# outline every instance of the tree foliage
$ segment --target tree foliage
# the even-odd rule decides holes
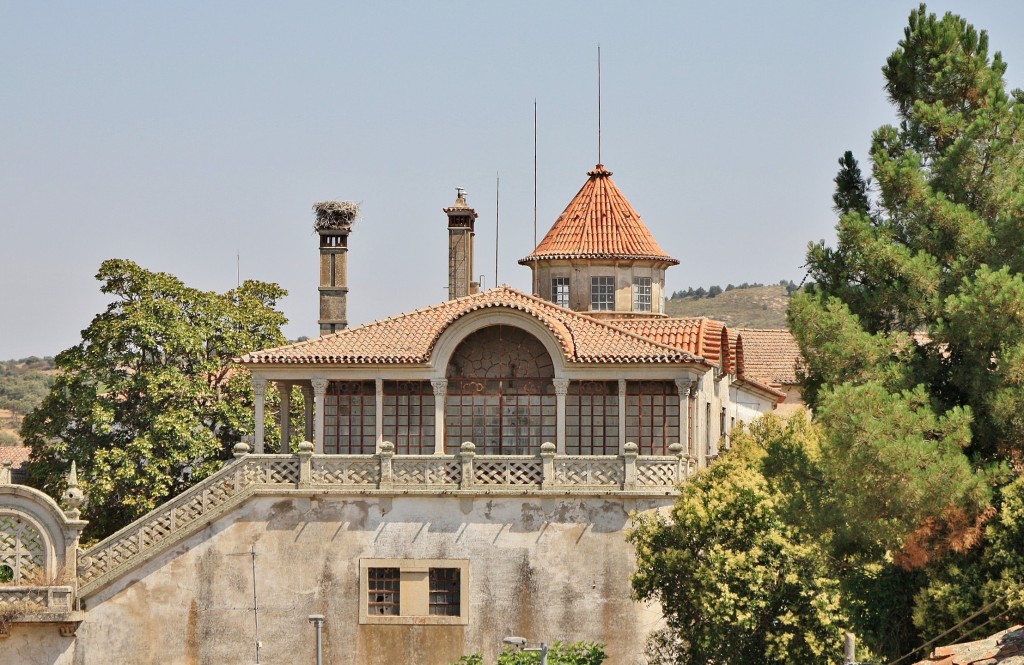
[[[55,497],[64,490],[64,477],[72,461],[77,463],[80,482],[89,499],[82,516],[90,521],[90,536],[102,538],[216,470],[242,436],[253,432],[251,384],[248,374],[233,367],[230,361],[241,353],[284,343],[281,327],[287,320],[274,306],[286,293],[276,285],[251,280],[222,295],[189,287],[170,274],[150,272],[127,260],[105,260],[96,277],[113,300],[82,333],[82,341],[55,357],[59,376],[41,405],[24,419],[22,437],[33,448],[29,474],[31,483]]]
[[[841,604],[841,586],[817,535],[802,525],[799,516],[822,498],[808,487],[813,480],[818,450],[817,435],[807,419],[799,416],[786,428],[772,416],[756,426],[753,434],[738,433],[731,452],[683,486],[669,518],[651,517],[639,519],[629,537],[637,549],[638,571],[633,579],[633,589],[639,599],[660,601],[668,623],[652,647],[653,662],[678,665],[714,662],[726,665],[785,663],[835,662],[841,657],[842,629],[850,624]]]
[[[603,644],[588,642],[575,642],[571,643],[555,642],[550,646],[548,654],[548,665],[601,665],[607,659]],[[498,657],[497,665],[538,665],[542,662],[540,653],[535,651],[525,652],[512,647],[506,647]],[[453,665],[483,665],[483,658],[480,652],[462,657]]]

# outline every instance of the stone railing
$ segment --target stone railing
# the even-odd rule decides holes
[[[15,608],[24,611],[26,615],[45,613],[49,614],[66,613],[73,611],[72,605],[74,596],[72,587],[68,586],[1,586],[0,591],[0,609]]]
[[[562,492],[672,492],[695,468],[695,459],[684,454],[681,444],[672,444],[669,456],[638,456],[636,444],[629,443],[623,456],[556,456],[554,444],[544,443],[538,456],[502,456],[476,455],[474,443],[464,443],[457,455],[395,455],[392,443],[384,442],[378,455],[314,455],[310,443],[302,442],[298,455],[250,455],[244,443],[236,447],[236,460],[162,506],[81,553],[77,564],[81,596],[89,595],[117,577],[196,532],[256,492],[303,491],[455,491],[477,493],[492,493],[555,490]]]

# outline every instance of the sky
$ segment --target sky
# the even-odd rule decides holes
[[[363,210],[350,238],[348,319],[351,326],[439,302],[447,297],[447,221],[443,211],[461,186],[478,212],[475,269],[487,288],[503,282],[529,291],[530,272],[516,263],[534,247],[534,102],[537,108],[537,217],[539,240],[585,181],[598,158],[597,49],[601,48],[601,159],[663,248],[682,263],[667,272],[667,289],[801,279],[807,242],[835,239],[831,196],[838,158],[849,149],[865,164],[872,131],[895,119],[884,93],[881,66],[900,41],[913,2],[904,0],[743,2],[277,2],[0,2],[0,56],[3,85],[0,128],[0,359],[52,355],[79,342],[82,330],[109,303],[94,276],[105,258],[129,258],[147,269],[172,273],[193,287],[224,292],[240,278],[276,282],[290,292],[281,303],[289,339],[318,334],[318,253],[311,205],[321,199],[357,200]],[[989,33],[991,48],[1005,55],[1009,88],[1024,87],[1024,4],[1012,0],[929,3],[931,12],[955,11]]]

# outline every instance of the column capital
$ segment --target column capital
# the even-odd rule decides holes
[[[267,379],[260,377],[254,377],[252,378],[252,382],[254,393],[259,396],[264,396],[266,388],[267,383]]]
[[[569,379],[563,379],[557,378],[552,380],[552,384],[556,393],[554,394],[563,396],[567,394],[569,383]]]
[[[431,379],[430,382],[433,390],[434,396],[439,398],[445,396],[447,391],[448,379]]]
[[[321,395],[325,394],[328,383],[328,380],[324,378],[314,378],[310,381],[315,395]]]

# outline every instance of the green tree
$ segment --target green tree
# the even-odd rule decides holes
[[[818,537],[800,524],[800,514],[823,500],[813,485],[817,438],[807,418],[796,417],[786,428],[775,417],[758,424],[752,434],[740,433],[735,437],[732,451],[684,485],[669,518],[639,518],[628,538],[637,547],[638,571],[631,582],[638,599],[660,601],[668,627],[657,636],[649,651],[653,663],[678,665],[715,662],[723,665],[837,662],[841,658],[842,630],[850,625],[841,605],[841,584]]]
[[[224,294],[192,289],[170,274],[150,272],[127,260],[107,260],[96,275],[112,301],[83,332],[81,342],[56,356],[57,380],[41,405],[26,417],[20,433],[31,448],[30,483],[56,497],[64,490],[64,478],[72,460],[78,464],[80,482],[89,499],[82,516],[90,521],[90,536],[103,538],[216,470],[242,436],[253,431],[251,384],[247,373],[232,366],[232,359],[245,352],[285,343],[280,328],[287,320],[274,306],[286,293],[276,285],[251,280]]]
[[[607,659],[603,644],[588,642],[579,642],[569,643],[555,642],[550,646],[548,654],[548,665],[601,665]],[[526,652],[507,646],[498,657],[498,665],[539,665],[541,661],[540,652]],[[479,653],[461,657],[454,665],[483,665],[483,656]]]

